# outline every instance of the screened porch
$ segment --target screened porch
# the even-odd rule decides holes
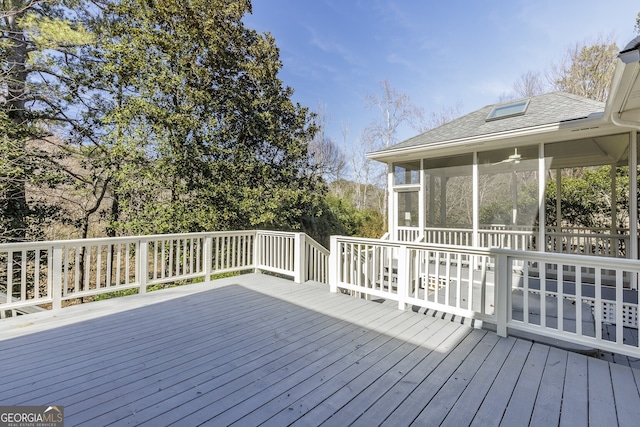
[[[389,216],[390,233],[393,240],[486,248],[494,247],[533,251],[638,259],[637,218],[637,138],[635,132],[630,132],[561,141],[486,149],[446,155],[433,154],[428,157],[394,162],[389,178],[391,197]]]

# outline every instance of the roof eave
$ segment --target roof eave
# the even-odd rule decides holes
[[[443,141],[416,146],[393,149],[388,149],[367,153],[366,158],[373,160],[380,161],[385,163],[402,158],[417,156],[426,152],[445,149],[458,150],[463,147],[471,147],[479,145],[486,145],[490,143],[503,144],[506,140],[510,140],[519,145],[531,143],[531,137],[536,137],[536,142],[540,141],[541,136],[557,135],[558,131],[570,133],[580,132],[580,138],[588,132],[599,134],[603,132],[602,128],[610,124],[601,113],[585,118],[564,122],[559,122],[531,127],[514,130]],[[554,137],[545,139],[558,140]],[[572,140],[579,137],[575,136]],[[491,148],[487,146],[482,148]]]

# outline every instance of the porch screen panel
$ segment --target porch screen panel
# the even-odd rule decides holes
[[[424,186],[425,202],[425,222],[429,228],[451,228],[470,229],[472,225],[473,213],[473,183],[472,174],[473,154],[425,159],[425,182]],[[446,241],[437,241],[442,244]]]
[[[480,246],[508,248],[523,250],[533,250],[535,246],[535,235],[538,225],[539,202],[538,197],[539,182],[538,177],[538,146],[533,146],[484,151],[478,153],[479,171],[479,226],[480,230],[479,241]]]
[[[551,170],[545,190],[546,208],[546,218],[545,231],[547,236],[546,251],[555,252],[625,258],[629,256],[630,236],[629,207],[629,134],[617,134],[545,144],[545,154]]]
[[[398,202],[397,204],[398,208],[397,216],[398,220],[398,226],[405,227],[419,227],[419,191],[404,191],[397,194]]]

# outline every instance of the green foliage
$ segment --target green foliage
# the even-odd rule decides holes
[[[532,226],[537,223],[538,211],[538,187],[535,177],[528,176],[526,172],[515,174],[501,174],[490,177],[493,178],[488,185],[484,195],[485,199],[481,203],[479,211],[479,219],[481,224],[511,224],[513,220],[513,213],[514,205],[512,189],[514,178],[517,183],[517,198],[516,202],[517,208],[517,212],[516,225]]]
[[[610,176],[611,166],[600,166],[602,167],[584,169],[577,177],[562,177],[562,197],[561,206],[564,225],[577,226],[588,228],[611,228],[611,180]],[[616,195],[618,224],[613,226],[626,227],[625,223],[628,219],[629,192],[629,178],[628,167],[616,167]],[[556,225],[556,194],[557,182],[549,180],[546,186],[546,212],[547,222],[551,225]]]
[[[273,38],[245,28],[241,17],[250,10],[250,3],[242,1],[190,1],[185,4],[171,0],[144,2],[129,0],[111,5],[107,30],[111,41],[103,46],[106,63],[102,66],[103,79],[118,82],[127,89],[105,120],[131,152],[145,153],[144,161],[132,163],[117,172],[115,193],[121,210],[117,223],[112,225],[122,233],[180,232],[250,228],[300,229],[303,219],[320,215],[324,186],[315,173],[311,173],[307,144],[313,137],[315,129],[310,123],[310,112],[291,101],[292,89],[283,86],[277,75],[280,68],[279,53]]]
[[[305,231],[328,248],[329,242],[330,235],[342,235],[373,238],[379,238],[384,234],[386,227],[382,214],[372,209],[365,209],[359,210],[347,199],[332,193],[328,193],[324,200],[324,206],[322,210],[322,214],[311,221],[305,222]]]
[[[0,210],[0,234],[14,233],[17,239],[27,238],[37,212],[51,214],[47,207],[65,208],[64,222],[79,230],[82,238],[89,234],[89,225],[98,214],[107,227],[97,234],[163,233],[246,228],[301,229],[321,214],[326,187],[310,161],[308,145],[317,130],[307,109],[290,101],[294,90],[284,86],[277,76],[281,66],[274,38],[246,28],[241,20],[251,9],[250,1],[158,0],[123,0],[31,2],[15,0],[3,3],[3,36],[0,42],[3,82],[8,88],[10,101],[0,108]],[[57,136],[62,141],[52,152],[39,148],[36,139]],[[27,189],[52,189],[63,197],[27,195]]]
[[[66,46],[78,46],[93,43],[94,39],[93,34],[89,32],[81,25],[74,25],[69,20],[56,18],[45,16],[39,13],[29,12],[20,19],[19,25],[24,30],[25,34],[32,42],[36,51],[40,54],[46,54],[46,50],[55,49],[59,49]]]

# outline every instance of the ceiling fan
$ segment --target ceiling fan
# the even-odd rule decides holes
[[[519,164],[521,160],[522,156],[518,152],[517,148],[514,149],[514,154],[509,155],[508,158],[505,159],[499,162],[492,164],[495,165],[506,163],[510,163]]]

